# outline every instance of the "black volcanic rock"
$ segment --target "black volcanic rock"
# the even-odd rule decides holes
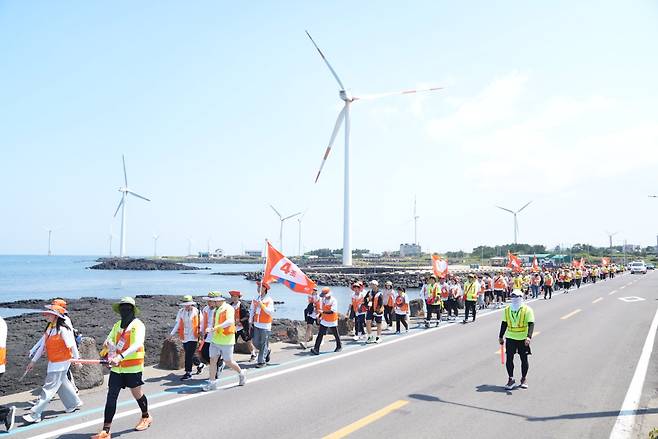
[[[89,267],[90,269],[107,270],[139,270],[143,271],[158,270],[168,271],[185,270],[200,270],[205,268],[195,267],[163,260],[155,259],[133,258],[111,258],[111,259],[102,259],[99,264]]]

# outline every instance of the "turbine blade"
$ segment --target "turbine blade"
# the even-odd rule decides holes
[[[282,219],[282,215],[280,213],[274,206],[270,205],[270,206],[275,212],[279,217],[281,219]]]
[[[523,210],[530,204],[533,202],[531,201],[528,202],[521,208],[515,213],[519,213]]]
[[[516,213],[511,210],[500,206],[494,206],[496,207],[503,210],[513,214]]]
[[[443,89],[443,87],[431,87],[433,88],[416,89],[404,90],[402,91],[385,93],[366,95],[357,97],[353,97],[354,100],[365,100],[376,99],[391,96],[412,94],[424,92],[434,91]]]
[[[125,187],[128,187],[127,176],[125,161],[125,157],[126,156],[122,155],[123,168],[124,176]]]
[[[330,153],[333,144],[337,135],[337,134],[341,127],[345,117],[346,107],[347,109],[347,102],[340,112],[337,119],[327,147],[324,155],[318,172],[316,176],[315,183],[317,183],[323,168]]]
[[[151,200],[132,191],[128,190],[126,192],[132,195],[142,199],[150,202]]]
[[[311,36],[307,30],[306,33],[309,38],[317,50],[327,66],[338,83],[342,90],[346,89],[338,76],[324,55],[320,49]]]
[[[123,204],[124,200],[124,198],[122,197],[114,214],[113,217],[117,217],[116,216],[118,213]]]
[[[284,221],[294,217],[301,214],[301,212],[297,212],[297,213],[290,215],[282,219]]]

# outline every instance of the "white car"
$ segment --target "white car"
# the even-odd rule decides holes
[[[639,273],[646,274],[647,272],[647,268],[644,262],[633,262],[630,264],[630,268],[631,274]]]

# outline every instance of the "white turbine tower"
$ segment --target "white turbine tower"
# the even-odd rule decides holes
[[[154,245],[154,258],[157,258],[157,243],[159,236],[160,235],[155,234],[153,235]]]
[[[297,218],[298,224],[298,254],[301,259],[302,256],[302,220],[305,215],[308,211],[306,210]]]
[[[414,216],[413,215],[414,223],[414,244],[417,245],[418,245],[417,233],[417,223],[419,218],[421,218],[417,215],[416,206],[416,197],[414,197],[414,208],[413,212]]]
[[[301,214],[301,212],[298,212],[294,214],[283,217],[279,212],[274,206],[270,205],[271,209],[276,213],[280,220],[279,246],[279,252],[284,253],[282,238],[283,240],[283,226],[285,221],[294,217]]]
[[[47,254],[48,256],[52,256],[52,244],[51,246],[52,240],[52,234],[54,230],[53,228],[49,228],[51,229],[47,229],[48,235],[48,250]]]
[[[533,201],[530,201],[527,203],[522,207],[516,211],[511,210],[500,206],[495,206],[497,207],[512,214],[513,214],[514,222],[514,244],[517,244],[518,226],[518,224],[517,215],[529,205]]]
[[[306,33],[327,66],[340,87],[339,94],[340,99],[344,102],[344,106],[338,115],[337,119],[317,175],[315,180],[316,184],[329,154],[337,134],[344,121],[345,124],[345,145],[344,168],[344,209],[343,238],[343,265],[349,266],[352,265],[350,208],[350,152],[349,148],[350,140],[350,108],[351,104],[358,100],[371,99],[388,96],[410,94],[421,92],[438,90],[443,87],[438,87],[423,89],[408,90],[399,92],[387,93],[357,97],[352,95],[350,91],[346,89],[338,76],[320,49],[307,31]]]
[[[128,186],[127,176],[125,162],[125,157],[122,155],[124,178],[124,185],[117,190],[122,193],[120,202],[114,214],[115,218],[121,208],[121,223],[120,246],[119,256],[124,257],[126,253],[125,243],[126,241],[126,206],[128,195],[131,195],[149,202],[151,200],[138,194],[130,190]]]
[[[611,233],[606,230],[605,232],[606,234],[609,238],[609,248],[612,249],[612,238],[620,232],[618,231]]]

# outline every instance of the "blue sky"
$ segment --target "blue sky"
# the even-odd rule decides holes
[[[358,95],[437,85],[446,87],[441,92],[357,102],[352,109],[352,165],[353,245],[381,251],[412,240],[413,195],[418,197],[419,240],[426,249],[442,251],[512,241],[511,217],[493,206],[519,207],[529,200],[535,200],[520,217],[520,241],[545,244],[606,243],[605,230],[621,231],[615,239],[647,245],[656,242],[658,202],[645,196],[658,191],[655,172],[658,161],[657,56],[658,6],[652,1],[532,2],[252,2],[239,6],[226,2],[41,2],[7,1],[0,3],[0,184],[5,188],[0,219],[0,254],[45,253],[48,227],[56,228],[53,245],[58,254],[106,254],[110,229],[118,236],[119,222],[112,219],[122,181],[121,154],[126,154],[130,187],[154,201],[129,200],[127,242],[128,254],[151,254],[153,233],[159,234],[160,253],[184,254],[191,236],[194,249],[205,248],[208,239],[229,253],[260,247],[265,237],[278,241],[278,220],[268,206],[271,202],[284,213],[308,209],[303,222],[303,248],[342,247],[343,142],[340,134],[318,185],[312,183],[340,107],[337,85],[303,32],[308,28],[348,88]],[[284,252],[297,253],[297,222],[285,227]]]

